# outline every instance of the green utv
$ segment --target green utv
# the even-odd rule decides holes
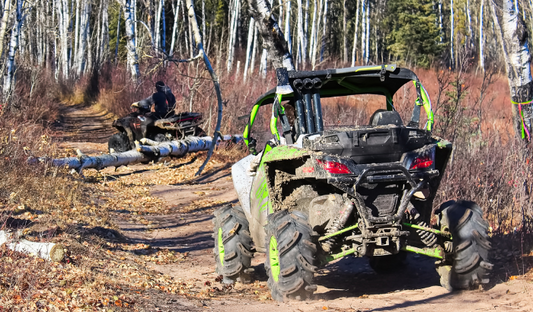
[[[491,246],[487,232],[488,224],[479,205],[469,201],[448,201],[433,211],[433,202],[452,150],[450,143],[432,135],[433,115],[428,94],[413,71],[393,65],[382,65],[312,71],[295,71],[277,70],[278,86],[260,97],[253,107],[243,137],[252,154],[237,162],[232,168],[232,176],[241,206],[221,208],[215,212],[214,226],[216,272],[224,276],[224,282],[249,281],[252,272],[251,259],[255,252],[266,252],[265,267],[272,296],[274,300],[307,299],[317,288],[312,279],[317,268],[344,256],[368,257],[371,267],[378,272],[398,268],[409,251],[435,258],[441,284],[449,290],[474,288],[489,282],[488,276],[492,266],[488,257]],[[384,95],[384,107],[373,114],[368,125],[324,130],[321,103],[322,98],[356,95],[361,94]],[[274,138],[268,142],[261,153],[255,152],[255,140],[251,138],[250,132],[259,108],[265,105],[272,105],[270,128]],[[393,95],[405,84],[413,81],[417,96],[410,121],[405,125],[393,104]],[[419,125],[422,106],[427,116],[427,123],[422,129]],[[284,110],[290,106],[294,117]],[[433,212],[436,222],[431,222]]]

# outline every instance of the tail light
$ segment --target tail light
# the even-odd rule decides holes
[[[433,160],[431,157],[427,156],[421,156],[416,158],[415,158],[413,162],[411,164],[409,169],[423,169],[431,167],[433,164]]]
[[[323,168],[325,170],[330,173],[335,174],[348,174],[352,173],[347,166],[341,163],[333,161],[327,160],[317,160],[317,161]]]
[[[410,170],[431,169],[435,169],[435,147],[428,149],[422,149],[418,150],[408,153],[404,154],[402,161],[403,165]]]

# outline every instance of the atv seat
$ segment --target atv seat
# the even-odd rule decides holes
[[[201,113],[191,113],[188,112],[184,113],[180,113],[170,116],[166,118],[156,120],[154,124],[155,126],[163,129],[174,130],[181,130],[181,129],[194,126],[200,123],[202,115]]]
[[[403,123],[399,114],[397,111],[389,111],[381,109],[379,109],[371,116],[370,121],[370,125],[373,126],[394,125],[398,126],[402,126],[404,124]]]

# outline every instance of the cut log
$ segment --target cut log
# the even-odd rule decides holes
[[[118,153],[105,154],[96,156],[87,156],[78,151],[78,157],[71,157],[54,159],[50,162],[53,166],[64,167],[77,170],[79,172],[86,168],[93,168],[99,170],[108,167],[117,167],[142,162],[156,161],[163,157],[171,156],[178,157],[183,156],[188,153],[208,150],[211,145],[212,137],[190,137],[184,140],[164,142],[157,142],[147,139],[141,139],[141,142],[136,142],[136,149],[124,152]],[[38,159],[41,161],[45,161],[45,159]]]
[[[65,256],[64,247],[60,244],[52,243],[34,242],[23,239],[18,238],[18,235],[14,235],[8,232],[4,231],[0,231],[0,245],[5,243],[7,248],[11,250],[27,254],[33,254],[43,259],[55,262],[59,262],[63,260]]]

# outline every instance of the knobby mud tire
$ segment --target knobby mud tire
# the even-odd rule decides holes
[[[115,152],[123,152],[127,151],[131,149],[131,147],[127,134],[126,134],[122,132],[121,133],[117,133],[112,135],[108,141],[108,149],[111,153],[112,148]]]
[[[441,285],[450,291],[454,290],[473,289],[489,283],[489,274],[493,266],[489,261],[489,253],[491,249],[491,244],[487,233],[489,224],[483,217],[482,209],[473,201],[453,201],[442,204],[448,206],[441,211],[444,216],[444,225],[448,226],[449,230],[452,234],[453,252],[453,263],[446,265],[441,265],[437,269],[441,277]]]
[[[253,257],[252,240],[249,230],[249,224],[241,207],[237,206],[234,207],[228,206],[219,209],[215,211],[213,220],[214,226],[214,234],[215,244],[214,251],[216,266],[216,272],[224,277],[224,283],[233,283],[237,281],[245,283],[250,282],[250,277],[247,271],[251,265],[251,258]]]
[[[265,267],[268,277],[268,285],[271,291],[272,299],[279,301],[284,301],[288,299],[304,300],[310,297],[316,289],[316,285],[313,284],[314,273],[316,272],[316,257],[317,249],[311,238],[312,229],[308,222],[308,218],[304,213],[297,211],[290,212],[286,211],[279,211],[268,216],[268,222],[265,227],[266,237],[266,248],[267,252],[266,257]]]

